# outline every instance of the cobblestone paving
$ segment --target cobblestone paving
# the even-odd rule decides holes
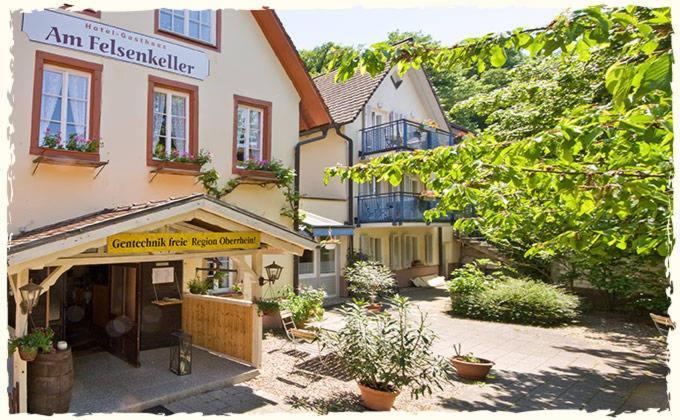
[[[666,409],[668,405],[666,387],[665,346],[656,337],[653,328],[609,315],[593,315],[586,317],[581,325],[549,329],[453,318],[448,312],[451,303],[445,291],[412,289],[402,293],[411,297],[428,316],[430,326],[440,335],[433,351],[444,356],[454,355],[452,344],[461,343],[464,353],[473,352],[480,357],[494,360],[493,377],[485,383],[473,383],[453,377],[453,384],[427,398],[411,400],[406,392],[397,399],[395,409],[407,411],[432,410],[460,411],[483,410],[516,412],[545,409],[579,409],[589,411],[604,410],[616,412],[628,412],[643,409]],[[167,406],[172,412],[202,412],[206,414],[247,413],[265,413],[303,409],[321,413],[332,411],[361,410],[355,383],[350,379],[332,372],[324,372],[318,363],[299,360],[282,349],[283,338],[269,335],[264,344],[264,358],[260,376],[242,384],[179,401]],[[327,312],[328,324],[341,323],[336,311]]]

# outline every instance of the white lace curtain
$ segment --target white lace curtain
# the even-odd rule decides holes
[[[87,130],[88,84],[88,77],[69,73],[65,71],[60,71],[45,69],[43,73],[41,105],[40,139],[42,144],[48,129],[50,135],[61,134],[62,141],[67,141],[69,136],[74,133],[81,136],[86,136]],[[67,108],[64,119],[63,108],[66,96]]]

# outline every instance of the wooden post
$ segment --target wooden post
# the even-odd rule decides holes
[[[28,317],[27,313],[23,313],[21,302],[22,298],[19,292],[19,288],[29,283],[29,269],[23,269],[17,274],[16,279],[15,308],[15,332],[16,336],[22,336],[27,333],[28,323]],[[18,384],[19,398],[19,413],[27,413],[27,363],[19,357],[18,351],[15,351],[13,357],[13,381]]]
[[[263,328],[262,323],[262,317],[259,313],[257,305],[253,303],[251,307],[252,309],[252,347],[251,345],[252,351],[251,362],[253,366],[259,369],[261,367],[262,351]]]
[[[262,275],[263,271],[263,260],[262,253],[258,252],[252,253],[251,262],[251,267],[256,276],[252,284],[253,298],[257,299],[262,297],[262,287],[259,283],[259,279]]]

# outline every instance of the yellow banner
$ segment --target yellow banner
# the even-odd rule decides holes
[[[209,232],[207,233],[133,233],[112,235],[107,238],[107,249],[109,254],[122,254],[156,252],[206,251],[237,249],[255,249],[260,247],[260,232]]]

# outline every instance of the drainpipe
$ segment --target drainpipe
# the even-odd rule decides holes
[[[353,139],[341,132],[339,124],[334,126],[335,130],[338,135],[347,142],[348,148],[348,166],[353,166],[354,158],[353,160],[354,148],[354,144]],[[353,225],[355,224],[354,219],[354,213],[353,182],[350,180],[348,183],[348,224]],[[352,255],[354,250],[353,241],[353,235],[348,241],[347,255],[350,256]],[[362,126],[364,119],[362,114]]]
[[[439,276],[447,276],[446,272],[447,270],[446,264],[445,251],[443,241],[443,231],[442,227],[438,227],[438,237],[439,259]]]
[[[294,189],[298,194],[300,190],[300,153],[301,146],[325,139],[327,137],[329,126],[326,126],[320,129],[322,135],[297,142],[295,146],[294,159],[294,166],[295,174]],[[293,288],[296,294],[299,290],[299,256],[294,256],[293,275]],[[299,229],[299,224],[297,217],[294,221],[293,229],[296,233]],[[298,199],[295,204],[295,211],[296,215],[299,213],[300,205]]]

